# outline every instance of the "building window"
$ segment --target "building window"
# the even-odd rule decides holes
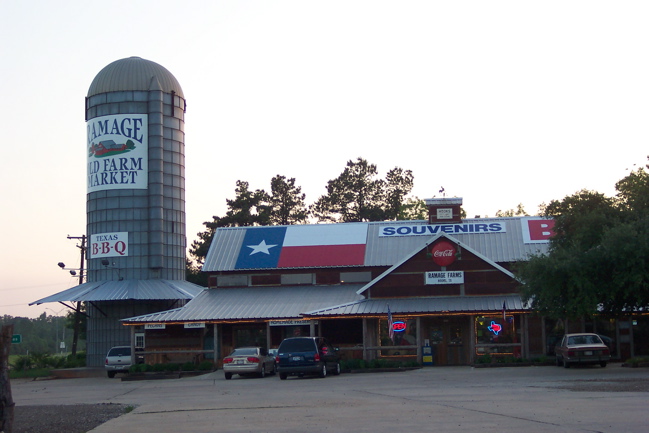
[[[340,283],[357,283],[368,282],[372,280],[372,275],[370,271],[365,272],[340,272]]]
[[[520,342],[517,336],[515,316],[499,316],[480,316],[475,318],[476,356],[493,354],[500,355],[509,355],[520,356]]]
[[[248,286],[248,275],[217,275],[217,287],[227,287],[244,286]]]
[[[387,318],[380,320],[379,328],[380,336],[379,341],[381,346],[390,347],[380,351],[380,355],[384,357],[391,356],[399,357],[408,356],[417,356],[417,342],[416,337],[417,333],[416,324],[416,319],[399,318],[395,316],[393,319],[393,328],[395,331],[391,340],[390,337]]]
[[[310,284],[314,284],[315,280],[315,275],[311,273],[305,274],[285,274],[281,275],[281,285],[297,285]]]
[[[135,348],[144,348],[145,346],[145,334],[143,333],[135,333],[134,338],[135,336]]]
[[[266,328],[247,326],[235,326],[233,329],[233,338],[234,348],[248,346],[255,346],[266,347]]]

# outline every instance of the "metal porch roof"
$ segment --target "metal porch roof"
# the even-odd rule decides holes
[[[477,296],[409,298],[377,298],[365,299],[345,304],[322,309],[304,312],[303,316],[308,318],[350,316],[386,316],[388,311],[388,304],[392,315],[427,314],[442,314],[465,313],[485,314],[502,312],[504,303],[507,311],[521,312],[530,310],[529,306],[523,302],[519,294],[511,294],[509,295]]]
[[[105,280],[96,282],[88,282],[33,302],[28,305],[35,305],[53,302],[79,302],[102,301],[139,300],[192,299],[206,288],[183,280],[123,280],[119,281]]]
[[[185,322],[246,320],[287,319],[301,318],[301,312],[325,308],[330,306],[343,304],[362,299],[356,292],[363,285],[357,284],[331,286],[285,286],[214,289],[205,290],[183,307],[172,310],[123,319],[126,324],[144,323]]]

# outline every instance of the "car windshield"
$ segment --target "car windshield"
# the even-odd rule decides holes
[[[294,340],[286,340],[282,343],[281,348],[282,351],[295,352],[303,352],[316,351],[312,340],[308,339],[296,339]]]
[[[230,355],[231,356],[242,356],[257,355],[257,349],[255,348],[238,348],[233,351]]]
[[[592,335],[582,335],[580,336],[575,336],[569,337],[568,341],[568,345],[576,345],[597,344],[602,344],[601,340],[598,336]]]
[[[130,348],[128,347],[124,347],[122,348],[112,348],[109,352],[108,356],[130,356]]]

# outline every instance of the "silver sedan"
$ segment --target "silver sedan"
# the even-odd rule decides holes
[[[242,375],[257,375],[263,378],[268,374],[275,374],[276,370],[275,365],[275,358],[268,353],[267,349],[260,347],[241,347],[236,349],[223,359],[223,367],[225,379],[230,380],[234,374]]]

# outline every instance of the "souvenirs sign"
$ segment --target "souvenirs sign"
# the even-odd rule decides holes
[[[87,193],[105,190],[128,189],[147,189],[148,185],[148,114],[122,114],[98,117],[87,121]]]

